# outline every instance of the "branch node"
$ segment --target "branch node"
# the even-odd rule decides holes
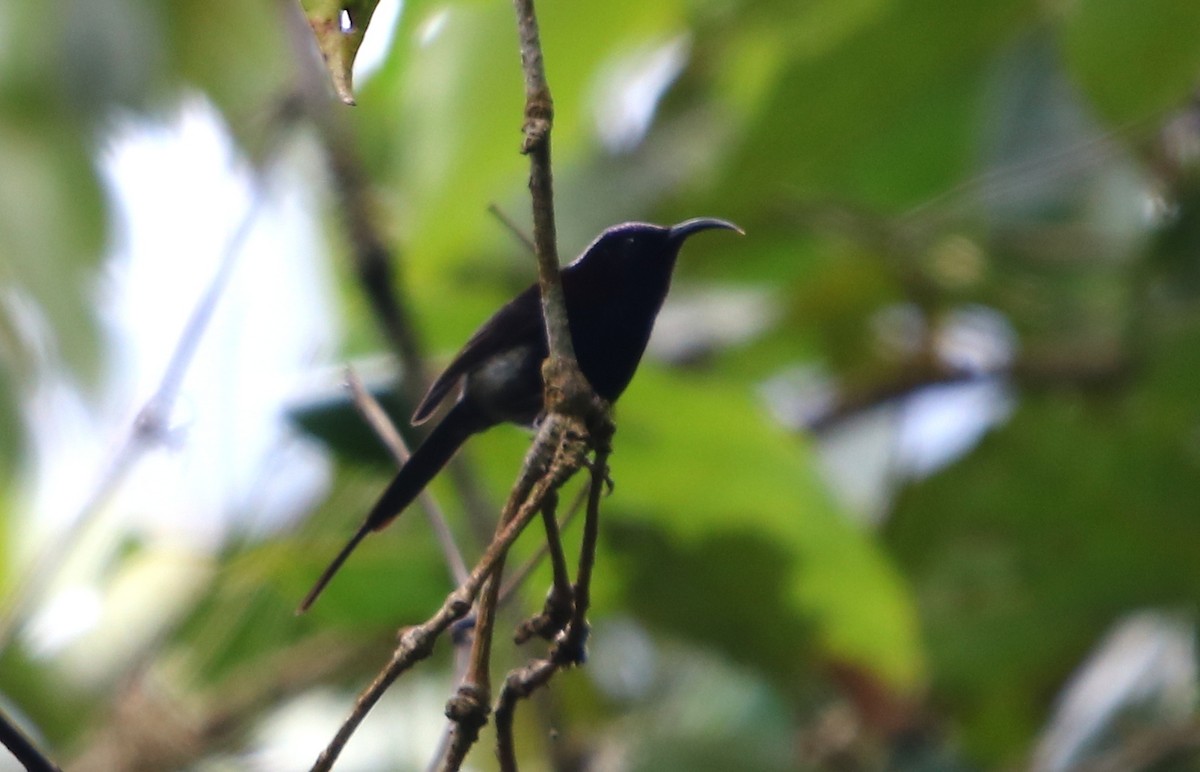
[[[570,587],[561,587],[555,584],[547,595],[542,612],[520,624],[514,635],[514,642],[521,645],[536,636],[548,640],[553,640],[564,628],[571,619],[574,612],[574,594]]]
[[[476,731],[487,723],[487,718],[490,712],[488,697],[478,685],[467,683],[460,686],[456,693],[447,703],[445,709],[445,716],[460,725],[465,730]]]
[[[428,635],[426,630],[420,626],[412,626],[402,630],[398,638],[398,649],[408,652],[414,660],[423,659],[431,654],[434,646],[434,636]]]
[[[470,611],[473,601],[472,593],[468,592],[465,586],[461,585],[448,597],[448,610],[456,619],[464,616]]]
[[[590,625],[585,619],[581,618],[572,622],[569,627],[561,632],[558,636],[550,657],[554,664],[560,667],[572,667],[582,665],[586,662],[587,657],[586,646],[590,633]]]
[[[522,153],[528,155],[547,143],[553,121],[554,111],[552,98],[548,89],[541,89],[536,92],[527,96],[523,128],[524,138],[522,149]]]

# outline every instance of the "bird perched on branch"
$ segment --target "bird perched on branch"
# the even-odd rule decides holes
[[[428,391],[411,418],[415,426],[427,420],[455,386],[461,384],[457,401],[396,475],[355,534],[327,568],[300,605],[299,612],[307,610],[354,549],[369,532],[380,530],[398,516],[419,494],[469,437],[502,422],[532,425],[543,409],[542,363],[549,355],[538,287],[535,283],[506,304],[478,329]],[[579,368],[598,396],[614,402],[628,385],[642,357],[658,313],[666,296],[678,253],[686,238],[705,229],[724,229],[742,233],[736,225],[718,218],[695,218],[670,227],[630,222],[605,229],[561,274],[570,332]]]

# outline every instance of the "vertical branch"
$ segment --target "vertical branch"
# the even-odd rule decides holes
[[[522,152],[530,158],[529,186],[532,200],[534,232],[533,239],[538,265],[539,287],[550,357],[543,366],[548,420],[542,431],[556,431],[552,426],[563,417],[584,415],[591,404],[592,389],[579,371],[571,339],[557,253],[551,162],[550,136],[553,119],[553,103],[546,76],[533,0],[514,0],[525,84],[524,137]],[[479,596],[471,660],[468,672],[455,697],[447,704],[447,714],[455,724],[453,737],[440,767],[445,770],[457,769],[486,719],[490,700],[490,652],[504,559],[502,555]],[[497,529],[503,530],[516,509],[515,502],[527,499],[528,491],[517,485]]]
[[[547,539],[547,550],[550,556],[553,575],[553,587],[558,590],[569,588],[570,581],[563,549],[560,530],[556,516],[556,510],[557,496],[548,498],[548,505],[543,508],[543,516]]]
[[[539,272],[539,284],[551,361],[556,368],[577,369],[569,328],[559,271],[553,196],[550,137],[553,120],[553,101],[545,73],[537,20],[533,0],[514,0],[526,94],[523,129],[524,139],[522,150],[530,159],[529,189],[531,193],[534,231],[533,237]],[[548,398],[551,388],[558,386],[548,379]]]
[[[478,738],[479,732],[486,723],[490,707],[490,659],[502,573],[506,555],[501,554],[492,572],[484,582],[477,601],[477,611],[467,672],[455,695],[447,702],[446,715],[453,722],[449,743],[438,768],[443,772],[453,772],[460,768],[467,754]]]
[[[548,554],[550,549],[549,541],[544,544],[521,566],[515,571],[511,573],[508,580],[501,591],[500,603],[504,604],[516,591],[532,572]],[[588,493],[589,488],[585,486],[579,490],[568,511],[560,523],[556,523],[555,530],[560,533],[568,527],[581,510]]]
[[[524,139],[522,150],[530,159],[529,185],[532,202],[534,231],[533,238],[538,265],[539,285],[549,356],[543,367],[547,415],[540,433],[563,432],[574,435],[587,444],[590,425],[598,410],[605,415],[599,423],[609,427],[606,411],[579,370],[572,343],[557,254],[550,139],[553,117],[553,102],[546,76],[533,0],[514,0],[525,84]],[[475,738],[488,709],[477,702],[491,692],[486,680],[494,614],[500,578],[499,570],[491,576],[479,603],[474,654],[468,677],[447,711],[468,747]],[[499,704],[505,715],[497,715],[498,728],[511,739],[511,720],[514,695],[521,690],[513,688],[514,674],[508,676]],[[523,680],[528,688],[549,678],[561,661],[556,655],[547,669],[536,663],[540,675]],[[516,768],[510,742],[499,746],[503,769]],[[455,769],[462,756],[447,754],[442,769]],[[578,642],[571,649],[582,650],[582,637],[567,635]],[[582,612],[576,604],[571,619],[582,619]],[[527,497],[517,487],[513,496]],[[502,518],[499,528],[506,528],[506,518]],[[452,741],[451,752],[461,744]]]
[[[597,447],[591,470],[592,474],[578,570],[574,587],[574,607],[568,633],[560,643],[555,655],[563,657],[567,664],[577,664],[584,660],[584,650],[588,629],[586,615],[590,605],[590,586],[595,563],[599,531],[599,502],[602,491],[609,479],[607,461],[610,452],[611,428],[610,423],[596,438]]]
[[[549,556],[552,570],[552,587],[546,598],[541,612],[518,627],[514,637],[516,643],[521,644],[535,636],[551,640],[561,631],[572,616],[573,602],[573,593],[555,511],[556,497],[549,497],[543,511],[543,517],[546,534],[546,543],[542,551]]]
[[[456,693],[447,703],[446,715],[453,723],[450,739],[438,768],[446,772],[458,769],[486,723],[491,701],[490,656],[501,587],[502,575],[508,546],[498,550],[496,559],[483,580],[476,602],[475,623],[467,671]],[[523,474],[514,487],[499,522],[490,552],[501,541],[501,535],[512,528],[513,520],[534,498],[531,485],[541,463],[537,462],[539,441],[535,441],[526,458],[525,468],[534,474]],[[537,497],[538,509],[542,511],[555,496],[554,487],[550,487]]]

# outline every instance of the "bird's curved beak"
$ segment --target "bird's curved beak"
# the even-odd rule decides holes
[[[688,237],[700,231],[711,229],[722,229],[734,231],[740,235],[745,235],[743,230],[738,226],[728,221],[715,218],[693,218],[672,226],[669,230],[669,238],[672,242],[680,243]]]

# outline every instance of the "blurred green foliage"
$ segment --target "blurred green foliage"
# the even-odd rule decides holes
[[[716,289],[766,289],[777,312],[759,333],[734,346],[711,345],[685,362],[648,361],[621,403],[593,620],[633,619],[680,662],[659,669],[640,698],[606,698],[578,673],[554,682],[562,730],[578,747],[629,731],[634,768],[781,768],[823,761],[819,752],[780,757],[840,697],[859,711],[862,735],[881,745],[934,717],[965,762],[1021,764],[1065,680],[1100,635],[1125,613],[1149,606],[1194,611],[1200,595],[1194,556],[1200,552],[1200,360],[1200,166],[1193,91],[1200,71],[1200,5],[1169,0],[959,3],[953,0],[545,2],[538,7],[556,113],[554,144],[562,255],[575,255],[599,229],[623,219],[670,222],[698,214],[732,218],[749,235],[689,242],[677,283]],[[28,394],[40,373],[60,367],[86,385],[113,354],[100,348],[93,288],[111,232],[94,158],[117,110],[160,116],[195,89],[212,99],[251,158],[264,157],[270,121],[298,78],[281,3],[120,0],[66,2],[52,15],[36,0],[14,0],[0,12],[0,481],[29,454]],[[531,277],[533,262],[485,210],[492,203],[526,224],[525,161],[518,153],[523,95],[510,6],[501,2],[409,0],[383,68],[356,88],[358,105],[347,117],[422,337],[440,360]],[[157,650],[197,692],[326,628],[385,648],[392,630],[429,614],[449,587],[433,538],[414,515],[365,544],[308,618],[292,618],[292,606],[365,509],[388,473],[346,403],[315,400],[296,415],[299,426],[331,447],[339,462],[335,488],[296,532],[228,544],[213,584]],[[767,408],[763,381],[801,366],[828,375],[833,407],[878,408],[942,380],[980,376],[949,365],[937,346],[960,310],[993,308],[1016,337],[1012,362],[988,371],[1010,390],[1014,411],[972,450],[924,480],[890,476],[878,529],[855,518],[822,475],[816,442]],[[65,754],[108,717],[95,685],[72,690],[48,663],[11,649],[0,662],[0,688]],[[621,144],[603,133],[634,62],[678,56],[645,135]],[[706,696],[665,682],[710,657],[716,693],[742,695],[745,713],[714,718],[727,733],[684,732],[686,709]],[[497,429],[466,450],[492,500],[500,502],[526,444],[520,432]],[[338,265],[347,358],[383,347],[349,269]],[[465,536],[453,485],[441,480],[433,488]],[[520,593],[522,613],[540,604],[545,568]],[[531,757],[554,752],[532,724],[523,743]],[[0,486],[7,546],[18,493]],[[898,308],[918,323],[909,332],[888,321]],[[514,563],[537,547],[532,532],[519,543]],[[343,236],[331,235],[333,260],[344,258]],[[883,763],[877,748],[862,751],[861,763]]]

